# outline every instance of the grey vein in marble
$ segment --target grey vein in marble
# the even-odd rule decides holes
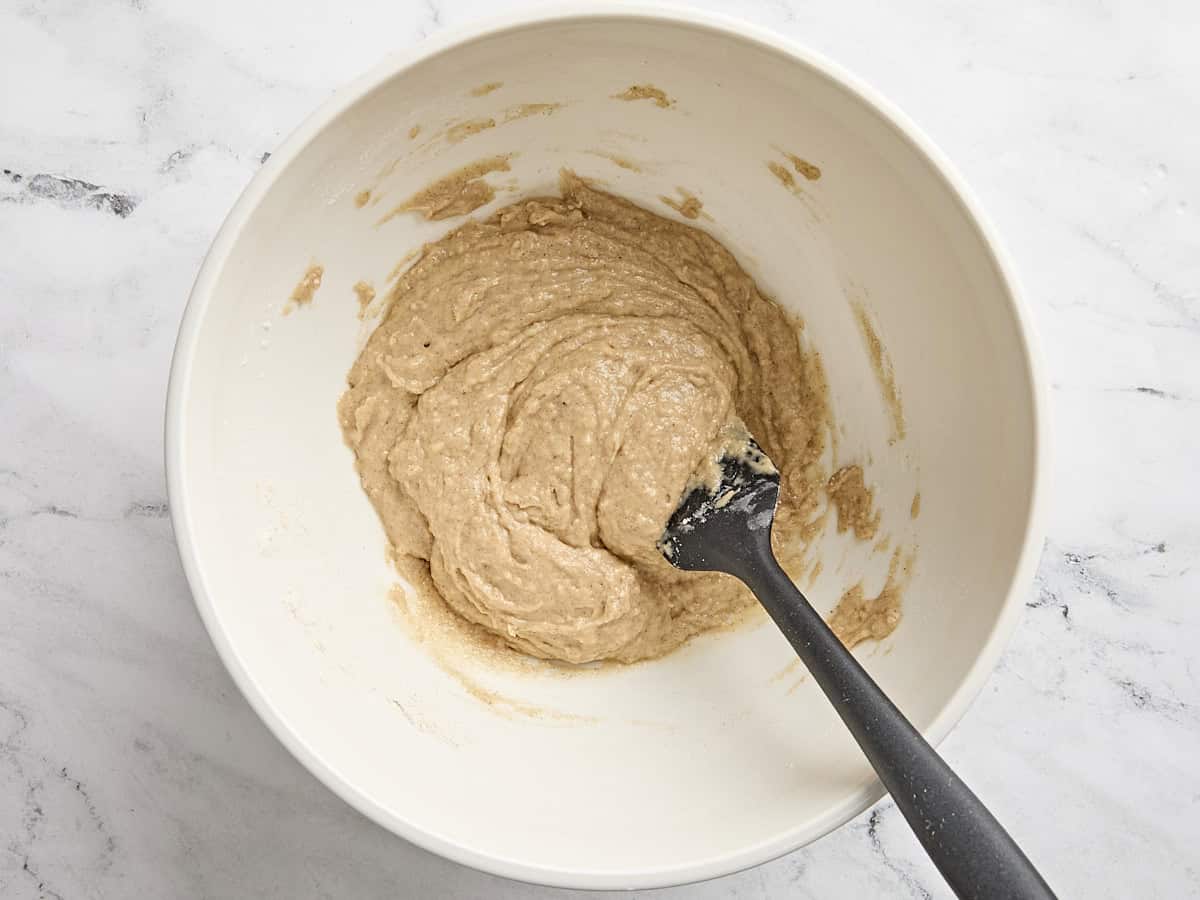
[[[127,195],[103,190],[97,185],[78,179],[46,174],[23,175],[4,168],[0,175],[11,189],[0,194],[0,202],[30,202],[36,200],[46,200],[68,208],[86,207],[107,212],[123,218],[131,214],[138,204],[137,199]]]

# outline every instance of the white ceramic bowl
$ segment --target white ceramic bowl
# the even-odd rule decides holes
[[[765,619],[729,633],[706,636],[660,661],[583,677],[474,670],[471,677],[523,703],[580,717],[531,716],[478,701],[401,627],[387,593],[396,578],[385,560],[383,531],[356,480],[333,410],[370,323],[359,322],[352,285],[362,278],[380,287],[403,255],[451,227],[403,214],[378,227],[383,212],[450,169],[491,154],[513,152],[511,184],[487,209],[553,188],[564,164],[663,214],[674,214],[658,198],[683,187],[700,196],[711,219],[698,222],[733,249],[765,290],[803,316],[828,373],[839,432],[838,462],[864,461],[894,543],[920,548],[900,627],[883,645],[858,648],[868,669],[931,741],[941,740],[979,690],[1014,623],[1040,547],[1038,500],[1045,467],[1045,414],[1028,321],[993,235],[940,153],[876,93],[808,51],[742,24],[692,13],[588,9],[523,18],[440,36],[383,64],[333,98],[284,143],[249,186],[220,231],[197,279],[182,326],[171,375],[167,421],[167,461],[172,517],[186,573],[211,637],[243,693],[280,740],[324,783],[375,821],[423,847],[478,868],[529,881],[588,888],[660,886],[719,875],[781,855],[837,827],[882,795],[879,785],[823,696],[794,669],[791,649]],[[825,609],[865,570],[877,584],[888,554],[856,546],[829,528],[819,546],[824,572],[806,588]],[[891,419],[851,310],[863,303],[890,354],[907,424],[907,438],[890,444]],[[449,120],[502,115],[514,103],[564,103],[556,114],[527,117],[452,143],[436,135]],[[820,166],[823,176],[792,194],[766,168],[786,149]],[[324,265],[324,281],[311,306],[281,315],[292,288],[311,263]],[[670,109],[611,97],[636,82],[657,85],[676,101]],[[354,197],[370,187],[381,203],[359,209]],[[599,152],[633,160],[642,171],[620,168]],[[504,87],[473,97],[470,89],[498,80]],[[919,518],[908,514],[916,490],[922,495]]]

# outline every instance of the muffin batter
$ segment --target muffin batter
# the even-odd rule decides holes
[[[691,474],[723,427],[742,419],[781,471],[781,501],[774,534],[785,565],[802,549],[801,530],[814,514],[825,477],[819,466],[826,430],[825,391],[818,364],[801,350],[799,325],[760,292],[728,251],[708,235],[603,193],[564,171],[560,197],[534,198],[503,209],[484,222],[468,222],[431,246],[395,286],[387,314],[354,365],[338,411],[346,439],[355,452],[361,480],[397,553],[427,560],[433,583],[450,608],[530,655],[576,663],[607,659],[632,661],[664,654],[703,629],[731,623],[754,601],[746,589],[727,575],[678,572],[661,557],[655,545]]]

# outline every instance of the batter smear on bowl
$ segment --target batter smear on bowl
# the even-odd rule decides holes
[[[629,662],[661,655],[706,629],[731,623],[756,601],[740,583],[723,575],[677,571],[660,556],[656,542],[692,474],[725,427],[744,422],[782,472],[782,496],[775,529],[777,550],[785,561],[800,558],[803,527],[816,515],[827,474],[820,463],[827,432],[826,392],[818,360],[802,349],[801,326],[761,292],[728,251],[712,237],[591,187],[571,172],[562,173],[559,197],[532,198],[504,208],[482,222],[470,221],[429,246],[395,286],[386,315],[357,359],[337,411],[363,485],[397,554],[427,561],[433,586],[451,608],[526,654],[574,663],[610,659]]]

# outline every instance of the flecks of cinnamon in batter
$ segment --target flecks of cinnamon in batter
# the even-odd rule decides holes
[[[461,142],[467,138],[482,131],[496,127],[496,121],[492,118],[482,118],[469,120],[452,125],[445,130],[446,141],[452,144]]]
[[[524,103],[507,108],[504,115],[504,122],[506,123],[537,115],[550,115],[563,107],[561,103]]]
[[[462,167],[434,182],[399,205],[380,220],[378,224],[383,224],[403,212],[416,212],[430,220],[440,220],[469,213],[491,201],[495,195],[495,190],[483,177],[491,172],[510,171],[509,161],[512,155],[499,155],[482,159]]]
[[[853,311],[868,352],[869,358],[888,413],[891,425],[889,444],[894,444],[906,437],[907,429],[900,393],[896,384],[893,365],[884,345],[878,335],[867,311],[861,303],[852,302]]]
[[[477,86],[469,91],[470,96],[475,97],[481,97],[491,93],[497,90],[503,86],[503,82],[497,81],[493,81]]]
[[[914,496],[910,508],[910,518],[914,520],[919,517],[921,508],[921,495],[919,491],[914,494]]]
[[[817,166],[792,153],[784,151],[784,154],[792,164],[796,172],[800,174],[809,181],[819,180],[822,174],[821,169]]]
[[[294,288],[283,310],[284,315],[289,315],[293,308],[299,308],[310,304],[321,285],[324,269],[322,265],[310,265]]]
[[[562,174],[562,197],[532,198],[501,210],[483,222],[469,222],[432,244],[395,285],[385,317],[353,367],[338,413],[362,481],[398,554],[427,560],[438,593],[450,608],[526,654],[578,663],[606,659],[633,661],[666,653],[697,633],[740,621],[758,606],[744,586],[720,574],[679,572],[654,547],[686,483],[721,425],[736,417],[745,421],[781,472],[781,498],[773,535],[784,568],[803,570],[801,530],[819,511],[828,416],[822,380],[801,345],[800,330],[711,236],[592,188],[571,173]]]
[[[375,297],[376,293],[374,287],[369,283],[365,281],[359,281],[352,287],[357,297],[359,307],[358,314],[358,318],[362,319],[366,318],[368,308]]]
[[[839,533],[852,530],[858,539],[866,541],[875,538],[880,520],[880,513],[873,508],[873,490],[866,487],[862,468],[856,464],[839,468],[827,481],[826,490],[837,512],[837,529]]]
[[[659,199],[685,217],[694,220],[703,215],[710,220],[710,217],[703,213],[703,205],[701,200],[682,187],[676,188],[682,199],[677,200],[665,195],[660,195]]]
[[[845,592],[828,619],[830,627],[848,649],[866,640],[881,640],[893,632],[901,619],[901,594],[911,575],[915,554],[911,553],[905,558],[898,547],[892,555],[885,584],[876,597],[866,597],[861,580]]]
[[[614,99],[618,99],[626,101],[651,100],[660,108],[668,108],[674,105],[674,101],[661,89],[649,84],[634,84],[619,94],[613,95]]]
[[[359,192],[354,198],[354,203],[357,208],[363,208],[371,199],[371,191],[368,189]]]

